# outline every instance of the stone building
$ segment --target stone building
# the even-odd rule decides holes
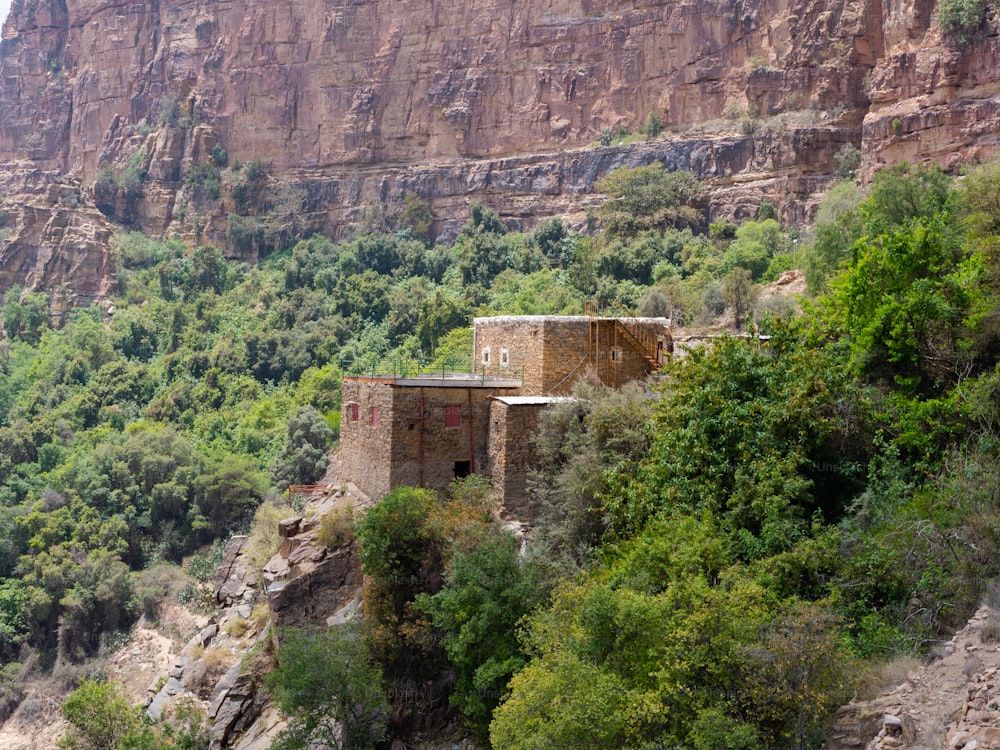
[[[520,380],[455,374],[443,376],[436,374],[404,378],[389,376],[345,377],[342,392],[343,409],[341,420],[341,476],[358,486],[366,495],[377,498],[402,485],[446,490],[454,478],[476,473],[487,473],[490,399],[495,396],[513,395],[520,390]]]
[[[501,316],[476,318],[474,322],[474,366],[492,373],[523,372],[524,384],[520,395],[556,395],[569,393],[576,380],[589,370],[608,386],[617,388],[628,382],[644,378],[663,365],[670,356],[672,342],[669,319],[583,316]]]
[[[530,471],[537,466],[537,454],[534,437],[537,432],[541,412],[552,404],[573,401],[571,397],[525,396],[498,396],[491,399],[489,419],[489,469],[494,495],[503,508],[507,516],[517,518],[534,518],[537,510],[530,504],[527,486]]]
[[[490,476],[495,493],[509,515],[534,516],[527,503],[526,480],[536,461],[534,439],[541,411],[554,402],[563,401],[577,379],[590,372],[612,388],[647,376],[665,362],[673,348],[668,320],[660,318],[618,318],[583,316],[506,316],[475,319],[473,353],[469,374],[439,373],[410,376],[389,375],[347,376],[343,381],[341,431],[341,476],[375,499],[403,484],[446,491],[453,479],[475,473]]]

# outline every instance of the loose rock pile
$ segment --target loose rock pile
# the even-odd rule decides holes
[[[894,750],[898,748],[962,750],[1000,750],[1000,642],[1000,613],[984,605],[970,620],[968,624],[943,646],[941,657],[911,672],[904,683],[870,702],[848,704],[838,710],[824,750]]]

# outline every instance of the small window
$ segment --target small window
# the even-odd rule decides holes
[[[359,418],[359,405],[356,403],[349,403],[350,417],[350,421],[357,422]]]
[[[374,428],[378,428],[379,424],[379,407],[374,405],[371,409],[371,426]]]
[[[491,351],[490,347],[484,347],[481,354],[481,361],[483,365],[489,365],[491,361]]]
[[[505,348],[501,350],[500,359],[500,365],[505,368],[509,366],[510,360],[509,350]]]
[[[453,405],[451,406],[446,406],[444,410],[444,427],[459,427],[461,424],[461,407],[457,405]]]
[[[622,361],[622,349],[619,347],[612,347],[609,353],[609,359],[612,361]]]
[[[471,472],[471,461],[456,461],[454,464],[454,474],[456,479],[459,479],[470,476]]]

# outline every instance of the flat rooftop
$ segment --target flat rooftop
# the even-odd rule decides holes
[[[644,324],[654,324],[669,328],[671,324],[671,319],[663,317],[608,316],[598,315],[591,316],[585,315],[504,315],[500,316],[474,317],[474,325],[493,322],[500,323],[525,322],[532,323],[550,322],[557,323],[619,320]]]
[[[510,406],[523,405],[547,405],[561,403],[568,403],[577,401],[575,397],[537,396],[498,396],[493,399]]]
[[[505,378],[464,373],[444,373],[420,374],[406,377],[391,375],[345,375],[343,379],[358,382],[369,382],[408,387],[467,388],[485,388],[489,389],[506,388],[521,388],[523,383],[521,378]]]

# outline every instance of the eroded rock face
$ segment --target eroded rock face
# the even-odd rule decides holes
[[[354,0],[329,3],[310,0],[233,3],[222,0],[166,0],[158,3],[110,4],[89,0],[19,0],[5,29],[0,88],[0,153],[34,158],[41,166],[91,175],[97,168],[105,135],[118,117],[134,123],[156,120],[168,101],[212,126],[232,155],[266,157],[277,172],[352,164],[414,164],[448,158],[480,158],[583,145],[607,127],[638,125],[648,113],[658,110],[669,128],[682,128],[746,109],[748,94],[769,112],[867,105],[859,83],[882,49],[877,17],[846,3],[831,8],[813,0],[741,0],[735,3],[598,0],[490,0],[480,3]]]
[[[258,250],[226,236],[232,213],[254,214],[238,193],[235,176],[208,198],[186,179],[220,147],[234,160],[265,159],[273,192],[282,185],[302,185],[297,233],[320,230],[339,238],[362,205],[418,193],[431,202],[444,237],[465,220],[469,200],[482,199],[517,224],[528,227],[545,216],[579,213],[595,179],[620,164],[662,159],[672,166],[689,166],[713,184],[712,217],[750,215],[762,199],[781,206],[787,221],[805,221],[814,195],[833,181],[833,154],[847,142],[862,147],[867,175],[878,165],[905,159],[935,161],[945,166],[993,155],[1000,118],[1000,42],[989,28],[964,48],[940,37],[934,0],[735,0],[505,0],[380,3],[376,0],[246,0],[163,0],[157,3],[107,3],[96,0],[16,0],[0,44],[0,187],[25,165],[81,187],[84,213],[98,206],[110,218],[156,235],[177,235],[191,245],[211,241],[250,261]],[[590,148],[603,131],[638,127],[655,111],[671,135],[644,147]],[[75,244],[39,232],[43,246],[23,237],[32,217],[25,214],[5,252],[25,256],[71,252]],[[141,189],[99,180],[102,165],[119,177],[131,166],[146,174]],[[24,279],[31,261],[0,263],[0,292],[11,279]],[[66,286],[68,297],[86,300],[101,290],[91,283]],[[8,213],[23,196],[3,186]],[[83,277],[96,278],[110,271],[96,262]],[[47,277],[28,286],[58,284]]]
[[[56,172],[42,172],[29,163],[7,164],[6,171],[0,169],[0,195],[16,195],[16,199],[4,203],[3,207],[10,236],[0,243],[0,295],[16,283],[29,290],[49,289],[52,310],[57,323],[70,307],[97,301],[107,297],[115,281],[114,265],[111,255],[112,226],[88,199],[79,181]]]

